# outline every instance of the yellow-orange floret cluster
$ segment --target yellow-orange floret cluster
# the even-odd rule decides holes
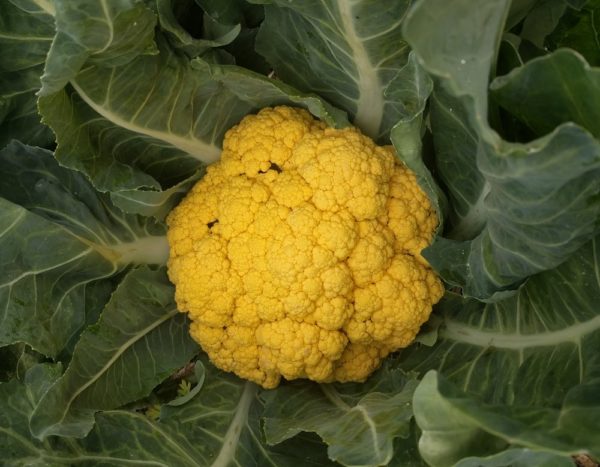
[[[438,221],[428,199],[417,184],[414,174],[396,159],[392,147],[380,147],[354,127],[333,130],[303,110],[289,107],[274,107],[244,118],[240,124],[226,132],[221,160],[208,168],[206,175],[168,216],[170,254],[168,273],[176,288],[176,299],[179,309],[191,318],[191,334],[218,367],[269,388],[277,387],[282,376],[287,379],[306,378],[321,382],[365,380],[389,353],[410,344],[444,292],[441,282],[419,253],[430,243]]]

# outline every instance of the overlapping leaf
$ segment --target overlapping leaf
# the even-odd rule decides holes
[[[16,6],[22,2],[4,0],[0,5],[0,70],[0,147],[4,147],[14,138],[26,143],[46,147],[54,141],[50,130],[40,123],[40,118],[37,113],[35,93],[41,85],[40,80],[46,55],[54,34],[54,23],[52,17],[44,14],[40,15],[31,14]]]
[[[48,147],[54,145],[54,136],[51,130],[40,122],[40,118],[37,109],[35,92],[28,92],[12,96],[9,98],[0,98],[0,147],[5,147],[11,140],[16,139],[27,144],[42,147]]]
[[[562,20],[556,33],[548,35],[557,18],[543,18],[545,5],[582,8],[583,1],[486,0],[474,8],[470,1],[420,0],[406,20],[409,2],[254,0],[268,5],[257,47],[274,64],[276,80],[230,64],[268,71],[256,58],[253,38],[264,8],[237,0],[135,1],[3,0],[0,13],[0,119],[0,145],[13,136],[34,144],[48,144],[49,132],[37,123],[34,94],[45,66],[42,112],[58,135],[57,159],[84,175],[61,168],[46,151],[14,144],[0,154],[0,347],[0,378],[10,382],[0,384],[0,451],[6,464],[91,465],[332,465],[319,436],[329,445],[329,457],[348,465],[421,465],[415,441],[422,429],[421,454],[434,465],[567,465],[573,453],[600,455],[598,432],[600,268],[598,239],[578,249],[598,232],[600,179],[597,72],[571,51],[559,51],[521,66],[516,42],[587,44],[586,56],[594,58],[592,1],[577,25]],[[476,297],[498,299],[494,304],[450,295],[440,304],[436,320],[437,344],[423,338],[363,385],[317,385],[299,381],[268,392],[216,370],[204,359],[195,363],[206,379],[191,392],[163,406],[157,421],[133,409],[113,409],[144,397],[195,352],[182,315],[176,314],[164,270],[141,267],[127,273],[133,264],[164,262],[167,253],[162,224],[117,210],[162,218],[217,157],[224,132],[248,113],[271,104],[301,105],[331,125],[346,125],[345,115],[324,102],[321,96],[344,109],[361,128],[387,144],[390,140],[442,212],[445,202],[421,157],[424,122],[429,123],[437,156],[433,169],[449,192],[450,214],[445,234],[426,255],[450,283]],[[524,20],[505,40],[512,48],[501,69],[520,68],[493,83],[494,96],[513,120],[516,114],[539,139],[526,145],[506,142],[488,125],[501,132],[505,123],[488,106],[488,83],[506,16],[511,28]],[[410,397],[415,385],[397,366],[406,370],[439,371],[426,376],[414,399],[420,429],[414,427]],[[43,358],[24,342],[67,365],[37,365]],[[165,403],[164,385],[150,399]],[[512,297],[497,293],[515,289],[528,278]],[[416,49],[410,56],[405,37]]]
[[[126,191],[123,197],[128,201],[119,205],[146,214],[152,213],[143,204],[156,202],[157,196],[162,203],[172,199],[171,193],[160,193],[182,183],[189,185],[189,179],[206,164],[218,159],[224,133],[246,114],[266,105],[293,103],[308,107],[311,111],[331,124],[344,124],[344,115],[314,96],[299,93],[288,86],[234,66],[222,67],[200,60],[190,63],[187,58],[176,55],[164,41],[160,41],[160,55],[143,55],[126,66],[110,68],[89,66],[72,81],[72,87],[40,100],[40,108],[45,122],[51,126],[57,135],[58,147],[55,155],[63,164],[86,173],[99,190],[115,192]],[[166,211],[162,204],[155,210]],[[160,192],[154,196],[147,191]]]
[[[203,12],[192,0],[183,1],[163,0],[156,0],[156,5],[161,26],[171,40],[174,47],[182,51],[191,57],[196,57],[213,48],[230,44],[239,34],[241,29],[240,24],[222,24]],[[194,29],[204,33],[202,38],[196,38],[181,25],[182,21],[194,26]]]
[[[566,395],[563,407],[559,410],[546,407],[491,406],[469,397],[433,372],[425,376],[415,395],[415,417],[423,432],[419,445],[420,451],[426,461],[434,467],[450,465],[464,457],[471,455],[489,456],[507,449],[512,444],[521,445],[538,452],[555,453],[554,465],[565,464],[564,459],[572,455],[589,453],[596,458],[600,452],[600,437],[596,428],[598,415],[597,396],[600,386],[599,380],[576,387]]]
[[[401,353],[405,368],[423,373],[434,368],[465,390],[478,395],[489,403],[560,406],[567,390],[600,372],[600,362],[597,357],[600,344],[600,237],[581,249],[560,267],[533,277],[514,296],[492,304],[450,295],[438,306],[442,322],[438,330],[439,341],[434,347],[416,346]]]
[[[424,254],[449,283],[462,287],[467,295],[488,299],[498,292],[514,289],[528,276],[557,266],[598,232],[600,157],[600,143],[584,129],[572,124],[562,125],[547,136],[527,144],[508,143],[500,138],[487,124],[487,81],[508,6],[506,0],[491,0],[475,10],[468,1],[450,3],[433,0],[419,3],[406,21],[405,34],[427,70],[438,79],[432,102],[431,124],[436,148],[436,164],[440,177],[447,187],[453,206],[448,238],[439,238]],[[530,112],[542,115],[542,109],[530,105]]]
[[[95,427],[87,437],[79,440],[51,437],[43,443],[31,437],[28,424],[29,417],[43,395],[59,376],[59,368],[47,366],[36,366],[28,373],[24,385],[15,380],[0,384],[0,446],[4,462],[14,465],[26,463],[34,459],[54,465],[72,465],[77,462],[92,465],[125,465],[132,462],[154,465],[208,466],[217,467],[227,465],[323,466],[332,465],[327,459],[323,447],[311,437],[299,437],[276,447],[269,447],[264,443],[260,429],[260,415],[262,404],[258,396],[258,388],[251,383],[245,383],[232,376],[221,373],[207,365],[207,378],[202,390],[188,403],[180,407],[164,407],[159,421],[152,421],[139,412],[120,410],[107,410],[97,415]]]
[[[389,132],[401,117],[403,108],[390,95],[398,81],[393,82],[395,75],[406,62],[409,50],[402,37],[400,26],[410,1],[377,1],[367,0],[322,2],[318,1],[294,2],[275,0],[265,7],[265,18],[257,39],[257,50],[265,56],[276,72],[278,77],[304,91],[315,92],[352,115],[353,123],[370,136],[383,142],[389,142]]]
[[[395,77],[387,92],[387,96],[393,100],[399,108],[400,118],[391,131],[390,137],[398,156],[416,175],[421,188],[425,191],[438,211],[438,217],[443,220],[446,201],[445,196],[433,178],[425,164],[422,152],[422,140],[424,133],[424,115],[426,106],[434,85],[431,79],[419,64],[415,55],[411,53],[406,64]]]
[[[107,197],[96,192],[81,175],[59,167],[50,152],[13,143],[0,153],[0,199],[2,215],[0,219],[0,310],[0,343],[26,342],[45,355],[57,355],[88,320],[86,312],[93,313],[94,307],[87,295],[96,280],[106,280],[131,264],[149,263],[160,264],[166,260],[167,246],[163,227],[155,222],[124,214],[113,206]]]
[[[4,95],[5,85],[11,85],[13,92],[21,92],[39,89],[39,78],[45,62],[46,56],[54,35],[54,21],[52,16],[44,13],[41,7],[26,8],[25,2],[18,0],[2,0],[1,4],[0,25],[0,44],[3,52],[0,56],[0,73],[2,87],[0,95]],[[18,73],[22,74],[23,79],[15,81],[7,78],[6,73]],[[35,69],[35,73],[27,74],[22,72]],[[50,4],[49,2],[39,2]]]
[[[497,102],[526,124],[538,135],[543,135],[551,132],[558,126],[568,121],[576,123],[586,129],[596,137],[600,138],[600,69],[590,67],[578,53],[567,49],[562,49],[551,54],[532,60],[523,66],[515,69],[508,75],[496,78],[491,85],[492,95]],[[532,86],[534,82],[540,83]]]
[[[327,384],[319,385],[308,382],[299,382],[287,385],[274,392],[266,393],[265,424],[265,434],[269,443],[276,444],[288,439],[303,431],[316,432],[328,446],[328,454],[331,459],[349,466],[371,466],[386,465],[394,458],[394,438],[405,438],[409,436],[412,414],[411,399],[417,382],[396,368],[386,365],[364,384]]]
[[[423,373],[434,368],[448,384],[431,375],[422,383],[424,387],[415,400],[415,412],[421,428],[432,432],[428,437],[433,444],[428,449],[450,456],[450,451],[456,450],[457,459],[474,453],[474,445],[482,446],[485,455],[493,453],[510,443],[568,455],[590,449],[597,455],[600,450],[600,440],[594,419],[598,412],[596,392],[600,375],[600,257],[600,238],[596,238],[580,250],[561,266],[533,277],[514,296],[492,304],[485,304],[472,299],[448,298],[440,306],[442,322],[439,329],[439,339],[435,347],[415,346],[402,353],[402,367]],[[442,405],[452,407],[453,415],[439,417]],[[454,433],[464,424],[464,443],[459,443]],[[462,401],[460,407],[449,400],[457,397]]]
[[[71,79],[75,77],[86,62],[104,66],[115,66],[128,63],[140,54],[156,52],[154,45],[154,29],[156,22],[156,15],[142,3],[134,0],[122,0],[118,2],[103,0],[92,2],[85,0],[48,0],[37,3],[46,13],[55,17],[56,33],[46,59],[40,94],[50,95],[61,90]]]
[[[94,425],[94,413],[99,410],[117,408],[146,396],[178,368],[186,364],[199,349],[189,336],[187,319],[177,311],[174,301],[174,288],[168,281],[164,268],[155,271],[142,267],[132,271],[124,278],[106,306],[98,323],[90,327],[81,335],[68,368],[65,373],[42,398],[38,406],[31,416],[30,424],[34,436],[42,439],[52,435],[84,437]]]
[[[468,457],[464,458],[457,463],[455,467],[529,467],[534,465],[538,467],[573,467],[573,459],[569,456],[562,456],[554,453],[531,450],[526,449],[509,449],[498,454],[484,457]]]
[[[564,47],[570,48],[576,50],[585,57],[586,61],[594,66],[600,66],[600,18],[598,14],[600,11],[600,1],[596,0],[577,0],[567,2],[571,7],[561,18],[557,28],[547,37],[546,46],[552,50]]]

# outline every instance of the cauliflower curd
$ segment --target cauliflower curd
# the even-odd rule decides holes
[[[412,172],[396,160],[392,147],[379,147],[355,128],[332,129],[299,108],[271,107],[247,117],[226,133],[221,160],[207,168],[206,174],[167,218],[170,249],[169,275],[176,288],[176,302],[192,321],[190,332],[216,366],[271,389],[278,385],[282,376],[287,379],[306,378],[320,382],[365,380],[389,353],[409,345],[443,293],[442,284],[419,253],[429,244],[438,221],[426,195],[421,191]]]

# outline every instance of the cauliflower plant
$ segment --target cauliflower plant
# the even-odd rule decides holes
[[[438,221],[428,199],[418,186],[414,174],[395,159],[393,147],[379,147],[355,128],[332,129],[299,108],[271,107],[247,117],[226,133],[221,160],[208,168],[207,173],[168,217],[170,253],[169,275],[176,288],[176,299],[179,309],[191,317],[191,336],[201,345],[215,365],[268,388],[275,388],[282,379],[308,378],[320,382],[365,380],[389,353],[409,345],[443,293],[442,284],[419,253],[430,242]]]

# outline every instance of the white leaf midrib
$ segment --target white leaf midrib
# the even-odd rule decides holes
[[[342,32],[351,50],[358,75],[357,80],[358,95],[357,108],[355,115],[354,123],[368,135],[372,137],[377,137],[382,122],[385,104],[382,85],[377,73],[376,65],[372,63],[365,47],[363,38],[359,36],[355,28],[352,9],[353,3],[349,0],[336,0],[337,6],[341,20]]]
[[[138,125],[135,122],[126,120],[109,109],[95,102],[78,84],[75,80],[71,80],[71,84],[85,103],[101,116],[119,126],[135,133],[145,135],[167,143],[183,151],[199,161],[209,164],[217,160],[220,155],[220,149],[216,145],[207,143],[191,135],[187,137],[163,131],[156,130]]]
[[[584,336],[600,329],[600,315],[586,321],[580,322],[559,330],[543,332],[534,334],[510,333],[502,333],[480,330],[464,324],[453,321],[447,321],[445,327],[439,331],[442,338],[479,347],[493,347],[498,349],[517,350],[539,347],[550,347],[565,343],[571,343],[578,344]]]
[[[235,410],[235,414],[223,438],[223,443],[218,455],[213,462],[210,467],[228,467],[234,459],[237,452],[237,447],[241,434],[248,419],[249,412],[252,402],[258,388],[252,383],[246,382],[239,402]]]
[[[33,3],[37,6],[48,15],[54,16],[56,15],[56,11],[54,6],[51,0],[33,0]]]
[[[69,412],[71,406],[76,398],[99,379],[130,347],[160,325],[170,319],[178,313],[177,308],[169,311],[159,319],[151,323],[150,325],[136,333],[119,347],[108,361],[90,378],[74,392],[65,405],[60,419],[56,422],[52,424],[53,427],[63,422]],[[37,435],[44,438],[50,426]],[[68,374],[70,367],[60,380],[55,384],[59,384]]]
[[[327,399],[335,406],[346,414],[357,412],[361,415],[367,426],[370,434],[373,450],[377,459],[382,459],[383,455],[380,448],[378,440],[379,436],[376,423],[375,422],[369,413],[368,409],[363,406],[360,402],[354,406],[349,406],[329,384],[323,384],[319,386]],[[383,464],[389,463],[390,452],[384,458],[388,460]]]

